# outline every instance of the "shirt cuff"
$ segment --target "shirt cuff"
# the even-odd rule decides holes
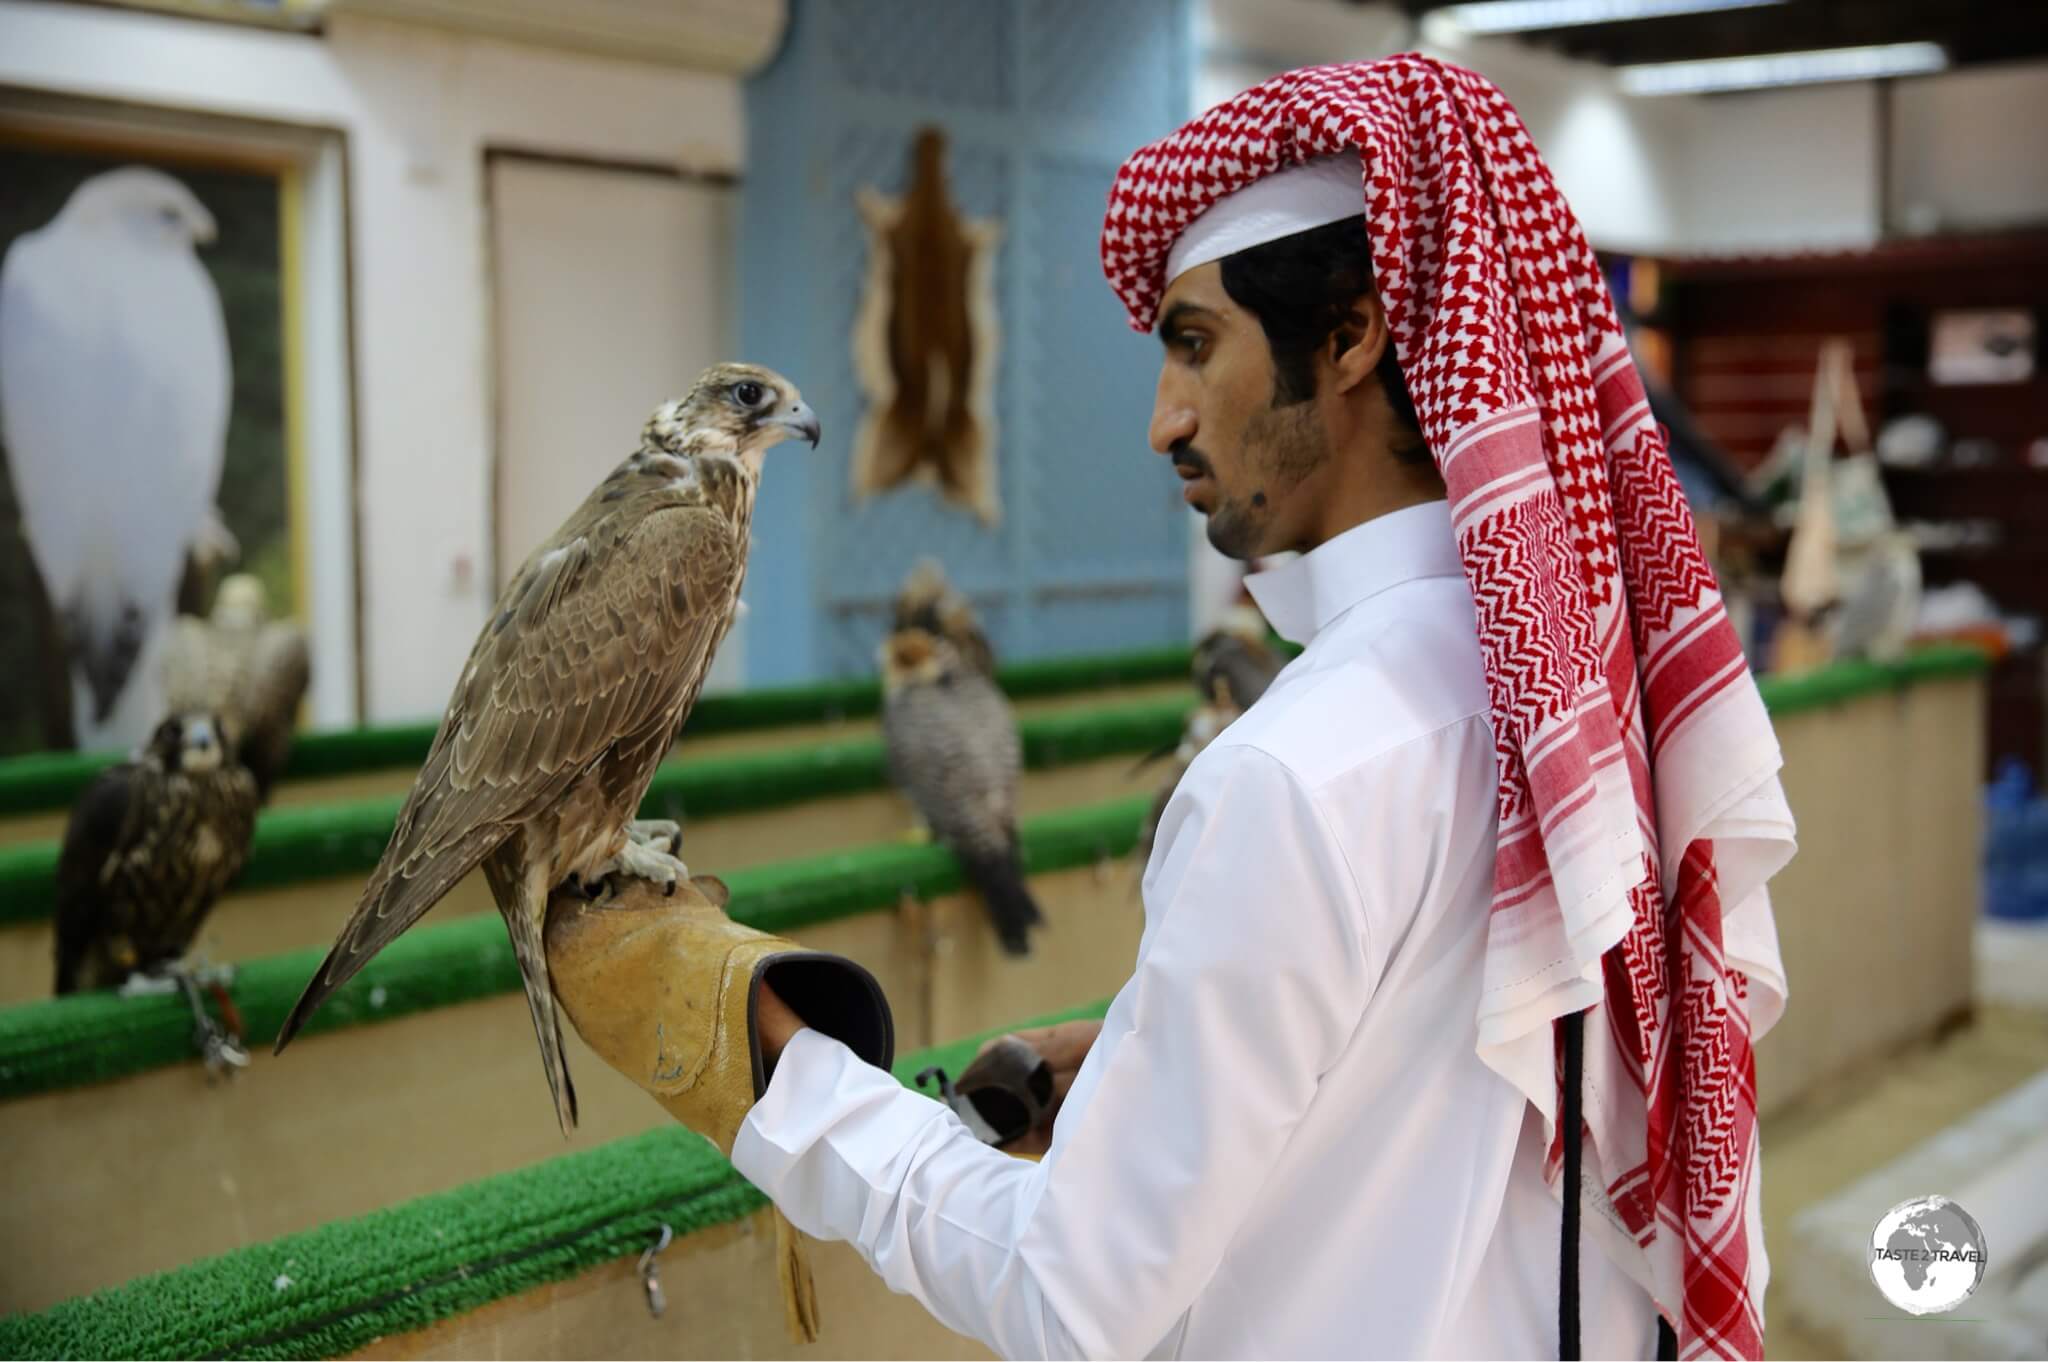
[[[792,1189],[791,1173],[808,1152],[827,1144],[839,1157],[832,1161],[859,1175],[870,1187],[880,1184],[886,1168],[933,1125],[958,1120],[943,1105],[903,1087],[892,1074],[863,1061],[840,1041],[810,1028],[800,1029],[784,1047],[765,1093],[745,1117],[736,1136],[731,1161],[740,1174],[780,1204]],[[802,1226],[805,1207],[785,1205],[783,1209]]]

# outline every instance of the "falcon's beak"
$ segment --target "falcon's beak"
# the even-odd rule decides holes
[[[805,440],[815,449],[821,438],[820,420],[806,402],[799,400],[764,424],[786,430],[791,437]]]

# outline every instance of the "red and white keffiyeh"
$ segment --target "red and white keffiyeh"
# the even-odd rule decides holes
[[[1791,857],[1794,827],[1777,778],[1780,754],[1626,346],[1594,254],[1514,108],[1485,77],[1434,59],[1410,55],[1289,72],[1245,92],[1130,157],[1115,179],[1101,241],[1105,273],[1140,331],[1153,326],[1172,244],[1212,204],[1257,179],[1314,158],[1357,150],[1375,277],[1405,379],[1448,488],[1461,553],[1475,598],[1498,744],[1500,828],[1479,1051],[1545,1114],[1553,1187],[1562,1163],[1555,1019],[1589,1007],[1584,1078],[1587,1230],[1650,1292],[1678,1330],[1680,1356],[1762,1357],[1763,1248],[1752,1044],[1782,1012],[1785,987],[1765,881]]]

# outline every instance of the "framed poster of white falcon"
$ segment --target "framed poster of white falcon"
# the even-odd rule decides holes
[[[181,615],[208,616],[222,580],[234,579],[230,596],[276,616],[303,614],[304,584],[286,392],[284,171],[243,160],[167,157],[94,140],[37,140],[0,130],[0,697],[0,751],[133,748],[165,717],[170,645]]]

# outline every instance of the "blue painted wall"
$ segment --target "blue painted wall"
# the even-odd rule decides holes
[[[1191,47],[1187,0],[796,0],[783,52],[748,87],[749,150],[743,188],[740,315],[743,357],[787,373],[821,414],[826,438],[817,453],[786,445],[767,461],[747,590],[748,684],[871,674],[891,595],[918,555],[932,553],[974,599],[1004,659],[1102,651],[1186,638],[1186,515],[1176,480],[1144,443],[1158,361],[1157,341],[1130,331],[1098,268],[1098,232],[1112,173],[1132,149],[1173,129],[1187,116]],[[946,130],[951,194],[961,211],[1003,223],[995,278],[1001,329],[997,406],[1002,522],[991,531],[920,484],[852,505],[847,458],[862,411],[850,340],[868,248],[853,196],[860,185],[901,193],[913,131],[928,122]]]

